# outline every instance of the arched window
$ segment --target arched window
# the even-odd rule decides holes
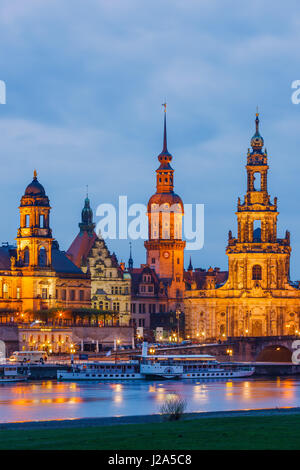
[[[46,266],[47,264],[47,258],[46,249],[43,247],[41,247],[39,251],[38,261],[38,265],[42,267]]]
[[[29,249],[27,246],[24,250],[23,261],[24,259],[24,265],[27,266],[29,265]]]
[[[27,214],[25,216],[25,227],[30,227],[30,216],[31,215]]]
[[[39,226],[40,228],[44,228],[45,226],[45,216],[43,215],[39,215]]]
[[[5,283],[4,283],[2,288],[3,292],[3,298],[6,299],[8,298],[8,285]]]
[[[255,280],[261,280],[262,278],[262,270],[260,265],[254,265],[252,269],[252,279]]]
[[[261,191],[261,173],[259,172],[255,172],[253,176],[253,180],[254,190],[257,191]]]
[[[261,220],[255,220],[253,223],[253,242],[261,242]]]

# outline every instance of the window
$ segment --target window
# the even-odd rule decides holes
[[[47,288],[42,288],[42,299],[47,299]]]
[[[262,270],[260,265],[254,265],[252,269],[252,279],[255,280],[261,280],[262,278]]]
[[[43,215],[39,215],[39,226],[40,228],[44,228],[45,226],[45,216]]]
[[[20,287],[17,287],[16,292],[16,298],[19,299],[20,299],[21,295],[20,297]]]
[[[80,302],[81,301],[85,300],[84,299],[84,290],[80,290],[79,293]],[[103,309],[103,305],[102,303],[102,307]]]
[[[73,290],[70,290],[70,300],[73,301],[75,300],[75,290],[71,289]]]
[[[66,289],[62,289],[61,294],[61,298],[62,300],[66,300]]]
[[[3,285],[3,298],[6,299],[8,298],[8,286],[5,282]]]
[[[253,242],[261,242],[261,220],[255,220],[253,224]]]
[[[39,251],[38,260],[38,265],[42,267],[46,266],[47,264],[47,258],[46,249],[43,247],[41,247]]]
[[[261,173],[259,172],[255,172],[253,176],[253,186],[255,191],[261,191]]]
[[[24,250],[23,255],[24,265],[27,266],[29,265],[29,249],[27,246]]]
[[[30,216],[31,215],[27,214],[25,216],[25,227],[28,227],[26,228],[30,227]]]
[[[152,264],[155,264],[155,258],[152,258]]]

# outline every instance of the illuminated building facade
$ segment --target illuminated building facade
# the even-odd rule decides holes
[[[51,309],[60,308],[90,307],[90,281],[89,276],[83,273],[75,264],[70,261],[64,252],[60,251],[57,241],[53,238],[50,226],[50,204],[44,188],[38,181],[36,171],[33,180],[27,187],[21,201],[19,209],[20,213],[20,226],[17,233],[16,246],[4,244],[0,248],[0,317],[2,322],[13,321],[30,321],[36,318],[35,312],[40,312]]]
[[[43,327],[39,328],[19,328],[19,344],[20,350],[26,351],[35,350],[45,351],[50,354],[70,353],[75,352],[75,345],[72,341],[72,328],[56,328]]]
[[[174,171],[171,166],[172,156],[169,152],[167,146],[166,111],[166,105],[164,105],[164,124],[163,147],[162,152],[158,155],[159,167],[156,171],[156,192],[149,200],[147,208],[148,222],[148,239],[145,243],[146,253],[146,263],[137,268],[133,268],[133,264],[131,256],[129,262],[129,271],[132,277],[131,320],[136,327],[155,329],[162,328],[167,331],[173,330],[177,331],[177,323],[183,309],[183,297],[185,288],[184,273],[184,253],[185,243],[182,239],[182,224],[184,213],[184,208],[182,200],[174,191]]]
[[[277,238],[277,198],[271,201],[267,186],[268,168],[269,170],[267,150],[263,150],[264,141],[259,131],[259,118],[257,113],[255,121],[256,130],[251,142],[252,151],[248,150],[246,169],[247,173],[247,188],[243,203],[239,197],[236,212],[238,229],[236,238],[229,231],[227,250],[229,269],[227,280],[222,279],[214,270],[208,271],[205,282],[200,284],[195,272],[191,271],[186,283],[185,302],[186,334],[192,338],[198,336],[221,339],[230,336],[248,336],[291,335],[300,331],[299,321],[300,307],[300,291],[297,285],[291,282],[289,278],[290,254],[290,234],[286,230],[284,238]]]
[[[99,311],[100,324],[127,326],[130,322],[131,284],[131,275],[126,271],[123,263],[119,263],[115,254],[110,252],[104,240],[94,232],[95,226],[93,222],[93,215],[88,196],[86,197],[82,214],[81,222],[79,224],[80,231],[72,243],[67,252],[67,256],[84,272],[89,273],[91,280],[91,307]]]

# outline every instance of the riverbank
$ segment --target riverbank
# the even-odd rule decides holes
[[[160,415],[111,418],[102,418],[56,421],[21,423],[11,423],[1,424],[0,433],[0,450],[29,449],[64,449],[132,450],[150,450],[237,449],[300,449],[300,408],[282,409],[186,414],[181,422],[163,422]]]

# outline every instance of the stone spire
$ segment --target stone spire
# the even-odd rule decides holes
[[[129,243],[130,247],[130,256],[128,262],[128,268],[131,269],[133,268],[133,264],[132,251],[132,244],[131,242]]]
[[[81,221],[79,224],[80,232],[84,232],[85,231],[91,234],[94,232],[95,227],[95,223],[93,223],[93,214],[92,210],[90,206],[90,201],[87,194],[85,199],[84,206],[84,207],[81,214]]]

